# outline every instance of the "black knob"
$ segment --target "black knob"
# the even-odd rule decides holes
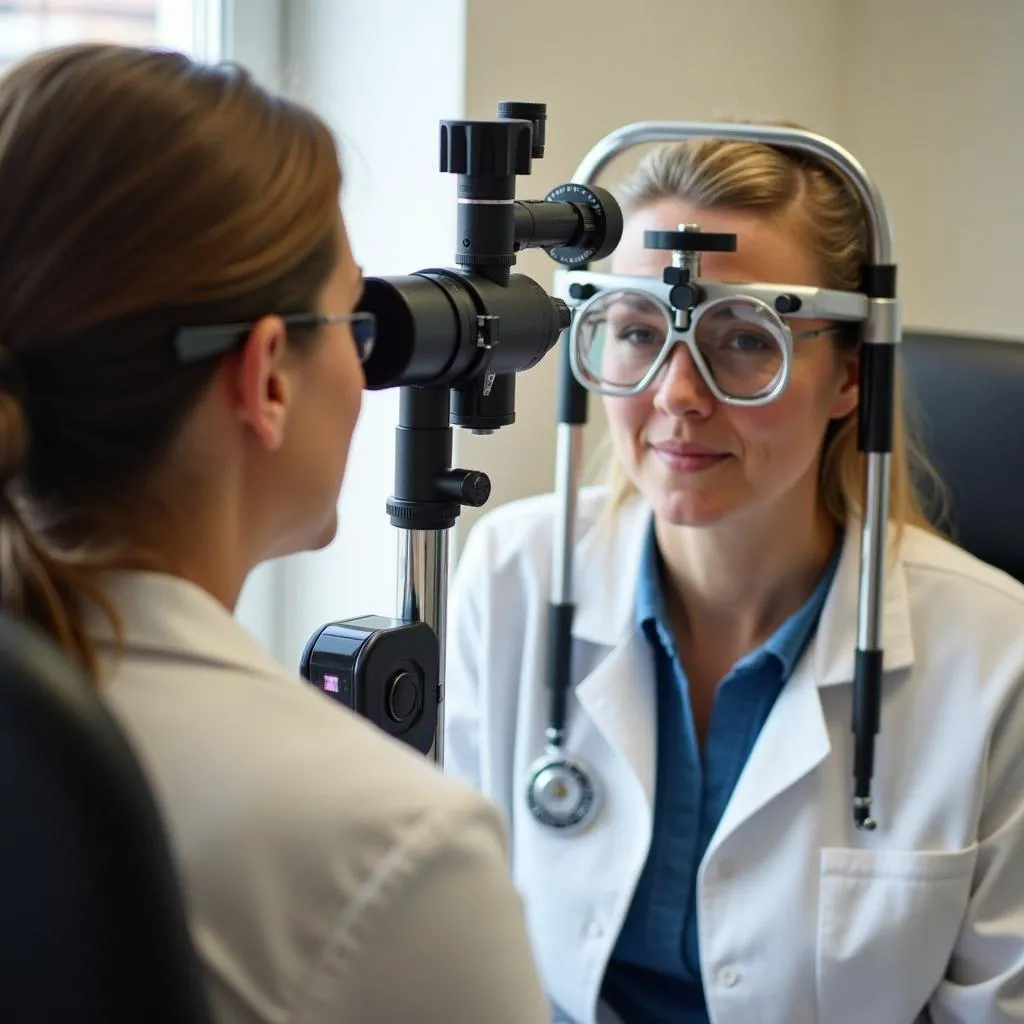
[[[557,314],[560,332],[570,327],[572,322],[572,312],[568,305],[560,299],[556,298],[552,300]]]
[[[731,252],[736,251],[737,245],[736,235],[727,233],[711,233],[699,231],[644,231],[644,246],[648,249],[683,251],[708,251]]]
[[[532,157],[537,160],[544,156],[546,130],[546,104],[525,102],[505,101],[498,104],[497,116],[502,119],[516,119],[529,121],[533,124],[532,147]]]
[[[485,473],[477,471],[469,471],[465,476],[461,490],[461,503],[473,507],[482,507],[490,497],[491,485],[489,478]]]
[[[480,507],[486,503],[491,494],[491,484],[488,476],[483,472],[471,470],[451,469],[438,482],[439,490],[445,495],[457,501],[462,505],[473,507]]]
[[[702,300],[704,293],[703,289],[693,284],[685,283],[672,288],[669,295],[669,302],[674,309],[683,310],[692,310]]]
[[[404,670],[396,674],[388,683],[386,689],[386,710],[388,717],[397,724],[402,724],[416,714],[421,704],[421,689],[420,682],[412,672]]]
[[[571,298],[578,301],[584,301],[590,298],[597,293],[598,290],[595,285],[576,282],[571,284],[568,290]]]
[[[532,128],[529,124],[515,120],[472,121],[468,120],[441,121],[440,171],[483,178],[513,178],[516,174],[530,174]]]

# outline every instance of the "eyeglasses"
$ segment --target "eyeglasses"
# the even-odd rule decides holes
[[[671,310],[646,294],[620,291],[603,293],[581,310],[571,332],[572,358],[587,388],[606,395],[636,394],[651,384],[668,361],[676,345],[685,345],[714,397],[731,404],[762,404],[772,401],[787,385],[793,357],[793,341],[823,336],[839,330],[836,325],[796,332],[762,301],[745,297],[722,298],[698,307],[687,330],[676,330]]]
[[[760,405],[773,401],[788,385],[795,341],[828,335],[842,329],[842,324],[862,322],[867,316],[867,298],[861,294],[804,286],[696,281],[698,298],[686,309],[685,326],[678,322],[671,284],[650,278],[571,271],[563,276],[561,291],[573,300],[573,286],[590,286],[591,296],[576,304],[569,336],[570,362],[574,376],[585,389],[598,394],[622,397],[638,394],[654,382],[678,345],[684,345],[709,389],[718,401],[738,405]],[[800,331],[797,326],[803,318],[833,321],[826,327]]]
[[[174,349],[180,362],[189,363],[224,354],[244,342],[254,325],[254,321],[218,325],[205,325],[184,327],[175,332]],[[297,328],[312,328],[331,325],[348,324],[361,362],[365,363],[371,355],[375,341],[376,321],[373,313],[357,312],[352,314],[287,314],[279,317],[286,326]]]

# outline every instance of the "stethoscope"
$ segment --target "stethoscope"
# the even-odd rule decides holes
[[[560,743],[553,743],[551,748],[530,765],[527,792],[527,804],[533,817],[541,824],[568,836],[586,830],[600,810],[601,795],[592,772],[584,762],[561,754]]]
[[[852,726],[854,737],[852,812],[857,829],[874,830],[878,825],[872,814],[871,782],[874,765],[874,739],[880,726],[882,660],[881,627],[884,549],[889,510],[889,474],[893,435],[895,353],[901,334],[890,228],[884,204],[870,179],[853,157],[828,139],[797,129],[752,125],[657,122],[628,125],[609,134],[589,152],[572,180],[590,185],[611,157],[634,145],[699,137],[730,138],[786,146],[823,158],[858,191],[870,224],[871,263],[863,267],[860,293],[845,293],[866,304],[866,314],[848,318],[862,321],[858,445],[865,456],[865,504],[860,546],[860,574]],[[596,821],[606,798],[599,779],[588,763],[565,752],[566,710],[570,690],[573,604],[571,582],[577,487],[588,394],[572,343],[575,315],[567,344],[563,339],[559,396],[556,471],[556,520],[550,595],[547,676],[548,707],[544,751],[528,767],[524,790],[526,808],[537,823],[564,837],[579,835]],[[673,249],[672,268],[666,270],[664,283],[678,289],[671,304],[678,311],[695,306],[700,298],[685,291],[699,275],[699,251],[720,247],[722,236],[702,236],[697,230],[684,239],[681,232],[651,232],[661,237],[647,247]],[[585,267],[560,274],[565,301],[578,307],[592,297]]]
[[[547,671],[548,706],[545,732],[546,750],[529,766],[526,790],[526,802],[530,812],[538,823],[565,836],[574,835],[587,829],[597,816],[603,802],[603,793],[593,772],[585,762],[564,752],[567,703],[571,682],[572,622],[573,606],[561,600],[563,585],[568,585],[568,563],[556,552],[552,580]]]

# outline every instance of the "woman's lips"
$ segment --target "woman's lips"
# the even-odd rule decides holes
[[[683,473],[698,473],[710,469],[731,457],[729,453],[721,452],[699,444],[676,442],[671,442],[652,445],[652,449],[659,460],[674,472]]]

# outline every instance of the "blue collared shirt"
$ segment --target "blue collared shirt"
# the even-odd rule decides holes
[[[767,716],[814,631],[833,578],[841,546],[841,535],[826,572],[808,601],[759,648],[740,659],[717,687],[703,750],[698,743],[689,697],[689,688],[668,621],[661,579],[661,561],[652,526],[644,551],[636,603],[636,620],[653,648],[657,688],[657,768],[653,832],[649,854],[606,973],[602,995],[627,1024],[709,1024],[701,977],[697,930],[696,881],[698,868]]]

